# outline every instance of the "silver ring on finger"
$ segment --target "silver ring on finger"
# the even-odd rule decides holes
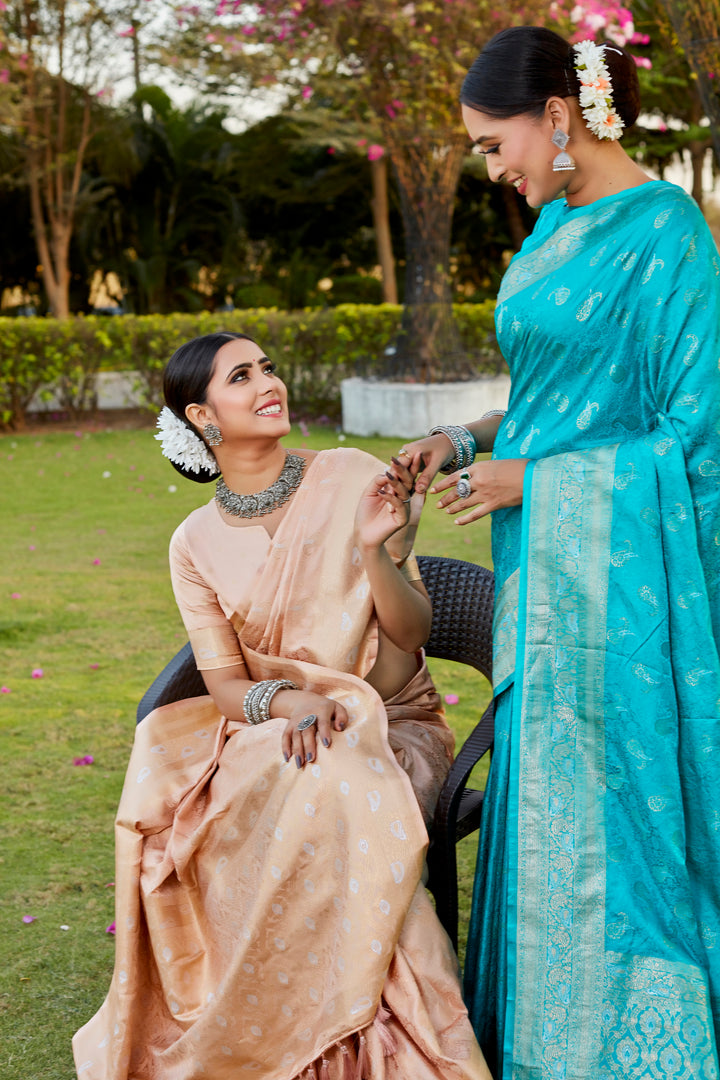
[[[297,726],[297,731],[302,732],[313,726],[317,722],[318,718],[316,714],[309,714],[301,720]]]
[[[461,474],[456,486],[456,493],[459,498],[464,499],[468,498],[471,495],[472,491],[469,473],[465,472]]]

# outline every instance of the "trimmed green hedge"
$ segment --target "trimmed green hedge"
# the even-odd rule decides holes
[[[49,318],[0,318],[0,422],[7,428],[22,428],[34,394],[50,396],[50,386],[61,410],[72,417],[96,407],[95,376],[99,371],[137,371],[139,399],[155,412],[161,404],[162,371],[170,355],[184,340],[223,328],[248,334],[258,340],[276,362],[289,389],[294,411],[300,415],[340,417],[340,379],[355,374],[372,375],[382,371],[385,349],[399,330],[402,307],[393,305],[347,305],[301,312],[284,312],[271,309],[240,310],[218,314],[211,313],[107,317],[79,317],[60,322]],[[503,364],[494,347],[493,301],[475,305],[458,305],[454,310],[464,348],[477,359],[477,373],[495,374]]]

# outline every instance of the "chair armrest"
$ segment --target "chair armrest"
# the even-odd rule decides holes
[[[480,720],[466,740],[454,761],[443,785],[436,808],[432,836],[442,843],[441,837],[447,836],[447,841],[454,844],[456,839],[457,813],[466,782],[473,768],[492,747],[494,736],[494,702],[491,701]]]

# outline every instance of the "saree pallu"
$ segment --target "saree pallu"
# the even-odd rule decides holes
[[[388,715],[399,738],[403,725],[437,728],[441,746],[449,734],[439,712],[439,700],[425,667],[387,703],[358,675],[319,664],[309,626],[313,616],[322,622],[323,653],[357,657],[372,624],[372,605],[345,526],[343,544],[333,531],[335,481],[347,492],[352,475],[334,459],[316,469],[305,496],[290,508],[243,618],[242,658],[251,679],[283,678],[344,703],[349,726],[300,771],[279,752],[284,718],[254,726],[225,720],[208,697],[159,708],[139,724],[116,824],[116,964],[110,992],[99,1012],[74,1038],[77,1075],[86,1080],[232,1080],[242,1077],[389,1080],[393,1078],[484,1080],[489,1076],[461,998],[457,961],[420,882],[428,833],[409,778],[397,762],[388,740]],[[331,544],[337,572],[326,576],[322,610],[307,599],[308,580],[297,563],[325,555]],[[433,801],[433,769],[417,768],[420,797]],[[262,650],[266,641],[293,655],[273,656]],[[321,493],[309,515],[308,497],[316,480]],[[326,529],[322,551],[309,533]]]
[[[598,327],[584,339],[577,329],[572,364],[563,338],[573,330],[561,317],[552,329],[543,388],[521,367],[496,456],[520,457],[520,443],[532,436],[522,509],[495,516],[493,541],[500,573],[495,617],[496,745],[486,797],[466,970],[466,997],[477,1033],[496,1075],[519,1080],[639,1080],[718,1076],[720,997],[720,670],[718,651],[720,560],[720,415],[718,259],[686,203],[662,185],[646,185],[628,198],[602,201],[603,207],[563,233],[562,210],[553,207],[554,223],[518,262],[501,319],[513,319],[511,334],[538,339],[537,298],[561,297],[576,324],[588,301],[581,272],[609,242],[638,272],[640,280],[593,273],[594,305],[607,301],[612,325],[632,305],[621,289],[638,288],[636,315],[605,354]],[[619,367],[630,384],[617,401],[611,390]],[[609,225],[596,247],[589,237],[602,215]],[[603,356],[591,386],[582,372]],[[657,238],[676,209],[676,228]],[[580,372],[580,396],[573,396],[573,374]],[[518,365],[528,355],[508,349]]]

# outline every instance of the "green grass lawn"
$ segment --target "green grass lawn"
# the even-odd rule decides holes
[[[133,736],[136,704],[157,673],[187,639],[170,588],[166,549],[174,528],[189,511],[209,499],[214,489],[183,480],[162,456],[151,429],[54,431],[49,426],[37,434],[0,436],[0,723],[3,796],[0,813],[0,1076],[5,1080],[73,1080],[70,1036],[96,1011],[106,992],[112,971],[114,939],[105,929],[113,920],[114,818]],[[435,510],[430,497],[416,545],[418,553],[454,556],[489,565],[489,525],[485,522],[459,529],[448,515]],[[458,694],[459,704],[448,706],[449,719],[461,742],[490,698],[488,685],[476,672],[433,660],[432,669],[440,694]],[[472,883],[475,837],[459,845],[461,902],[466,913]],[[315,426],[306,439],[295,428],[285,443],[321,449],[337,444],[336,432]],[[386,461],[400,447],[396,439],[348,439],[346,445],[358,445]],[[91,754],[94,763],[74,766],[73,761]]]

